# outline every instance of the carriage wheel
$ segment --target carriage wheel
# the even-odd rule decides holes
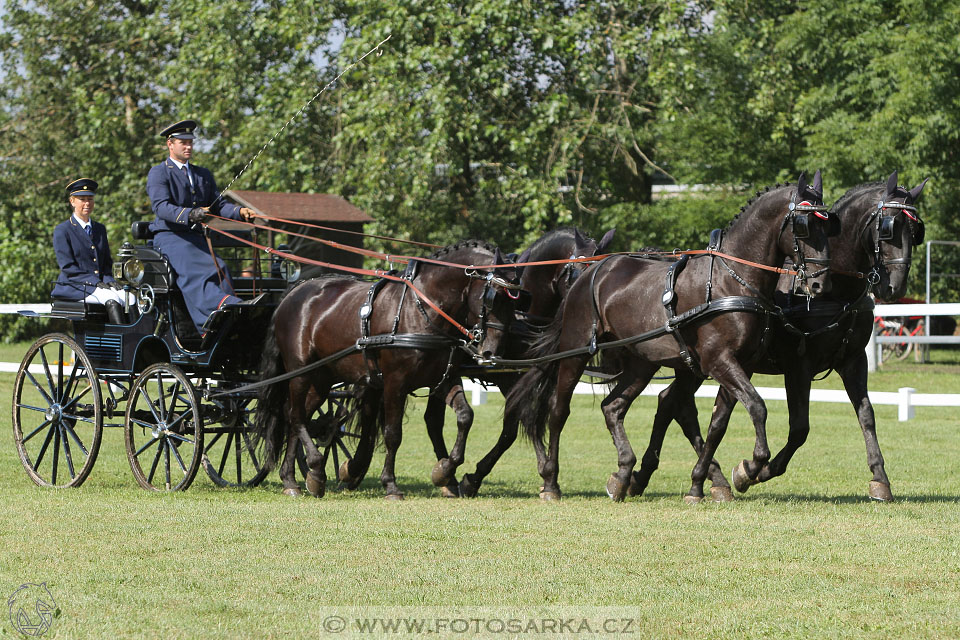
[[[171,364],[162,362],[148,366],[134,382],[127,405],[124,429],[127,455],[135,478],[144,489],[159,491],[178,491],[187,489],[193,480],[199,467],[203,449],[202,421],[194,388],[181,369]]]
[[[16,375],[13,399],[13,417],[14,437],[20,459],[30,478],[40,486],[65,487],[80,486],[91,472],[99,451],[103,423],[101,396],[98,378],[86,353],[73,339],[63,334],[50,334],[39,338],[28,350]]]
[[[342,390],[342,385],[338,385],[329,393],[327,401],[319,408],[310,425],[311,437],[324,458],[328,478],[339,478],[338,473],[341,464],[345,461],[352,459],[361,440],[356,428],[349,429],[346,425],[349,416],[344,401],[348,396],[347,392]],[[302,476],[306,477],[308,470],[303,446],[298,444],[296,453],[297,463]],[[366,468],[351,484],[351,488],[356,487],[366,474]]]
[[[226,416],[219,421],[219,426],[205,429],[207,437],[201,462],[207,474],[213,482],[222,487],[258,486],[269,473],[255,449],[252,436],[256,417],[257,403],[256,398],[241,398],[237,400],[232,399],[217,409]]]

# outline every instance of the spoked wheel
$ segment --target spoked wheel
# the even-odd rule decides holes
[[[883,361],[892,359],[903,360],[911,353],[912,343],[904,342],[895,342],[893,343],[884,343],[882,346],[882,352],[881,357]],[[892,323],[881,331],[880,335],[889,336],[904,336],[909,334],[903,323]]]
[[[269,473],[254,448],[252,436],[256,416],[257,402],[256,398],[228,398],[222,402],[214,402],[213,412],[216,416],[217,425],[205,427],[206,439],[201,463],[212,481],[221,487],[258,486]]]
[[[310,435],[324,458],[328,478],[339,478],[339,470],[342,463],[352,459],[360,442],[360,435],[356,430],[347,428],[350,415],[344,400],[350,395],[340,387],[336,387],[329,393],[327,401],[319,408],[309,426]],[[304,479],[309,471],[302,445],[298,445],[296,456],[299,469]],[[350,482],[350,488],[355,488],[365,476],[366,469]]]
[[[199,407],[194,388],[181,369],[171,364],[162,362],[148,366],[133,384],[128,401],[124,427],[127,456],[135,478],[142,488],[158,491],[179,491],[187,489],[197,473],[203,452],[203,435]]]
[[[99,451],[103,422],[101,396],[98,378],[87,355],[73,339],[63,334],[49,334],[39,339],[28,349],[16,376],[13,399],[13,417],[14,437],[20,459],[30,478],[39,486],[72,487],[81,485],[91,472]]]

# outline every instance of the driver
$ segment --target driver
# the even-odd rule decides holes
[[[197,122],[184,119],[165,128],[159,134],[165,138],[169,157],[149,170],[146,188],[155,217],[149,228],[154,232],[154,246],[168,258],[175,282],[179,286],[191,318],[202,335],[210,329],[212,314],[227,304],[238,304],[242,301],[234,295],[232,283],[225,264],[218,256],[215,260],[200,223],[210,214],[232,219],[250,220],[255,213],[250,209],[227,203],[220,197],[212,172],[191,162]]]

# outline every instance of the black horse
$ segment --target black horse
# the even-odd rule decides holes
[[[429,396],[424,418],[438,461],[430,478],[446,497],[474,497],[487,476],[503,454],[515,442],[518,426],[516,419],[505,416],[501,434],[493,449],[478,463],[474,473],[466,474],[458,485],[455,470],[463,463],[466,434],[473,421],[473,411],[464,394],[461,379],[453,378]],[[589,266],[590,262],[567,262],[558,264],[532,265],[522,269],[521,286],[530,294],[529,309],[517,313],[517,320],[511,325],[503,351],[503,357],[509,359],[523,358],[533,342],[553,319],[564,296],[582,271]],[[609,230],[598,243],[581,233],[579,229],[562,228],[545,234],[520,256],[518,263],[562,260],[591,257],[603,253],[612,241],[615,230]],[[460,373],[497,386],[505,396],[521,374],[518,370],[506,371],[467,364]],[[458,433],[454,445],[448,454],[442,431],[446,404],[450,405],[457,417]]]
[[[412,261],[405,275],[413,286],[388,279],[373,284],[346,276],[328,276],[306,281],[292,290],[281,302],[274,314],[262,361],[262,377],[266,379],[314,365],[296,377],[264,387],[259,397],[256,425],[257,440],[264,443],[266,465],[273,466],[283,445],[287,450],[279,472],[287,495],[301,494],[293,473],[298,442],[303,445],[309,470],[305,485],[314,496],[322,496],[326,487],[325,460],[307,430],[307,418],[326,401],[331,387],[340,381],[354,386],[355,409],[346,413],[356,416],[361,430],[357,453],[340,469],[341,481],[348,482],[368,467],[379,428],[383,431],[386,454],[381,480],[388,498],[402,498],[394,473],[395,456],[401,441],[401,425],[407,395],[418,388],[438,386],[462,355],[463,329],[471,334],[481,353],[489,357],[499,351],[504,332],[501,328],[513,318],[519,279],[512,264],[491,270],[466,268],[462,265],[489,266],[503,263],[498,249],[479,241],[465,241],[438,251],[430,259],[461,266],[436,265],[428,261]],[[438,307],[429,306],[416,290]]]
[[[636,459],[622,427],[626,411],[661,366],[695,371],[699,377],[711,376],[747,407],[757,432],[754,462],[760,468],[770,456],[765,434],[766,407],[750,381],[750,364],[760,351],[764,329],[778,277],[776,272],[789,255],[803,277],[800,285],[808,296],[820,294],[829,287],[827,234],[835,221],[824,212],[819,171],[810,187],[802,174],[797,184],[769,188],[748,203],[722,234],[715,234],[711,244],[718,252],[670,263],[618,255],[594,266],[575,282],[535,354],[557,358],[534,367],[524,374],[508,395],[505,413],[518,416],[533,444],[544,483],[541,499],[559,499],[558,470],[559,437],[567,417],[572,393],[591,356],[599,349],[617,348],[623,371],[601,407],[619,453],[619,470],[607,483],[608,494],[620,501],[625,497]],[[734,404],[718,401],[709,433],[693,472],[688,501],[701,501],[706,473]],[[543,435],[549,426],[549,452],[544,448]]]
[[[842,233],[830,241],[832,291],[812,301],[798,300],[789,290],[790,283],[781,279],[776,298],[783,314],[773,316],[766,357],[753,369],[756,373],[783,374],[790,419],[788,440],[783,449],[754,475],[747,474],[747,460],[735,467],[731,476],[737,491],[744,492],[752,485],[783,474],[794,453],[805,441],[809,432],[809,401],[811,382],[817,374],[833,369],[838,372],[858,417],[866,445],[868,465],[873,475],[869,485],[869,497],[882,501],[893,500],[876,434],[874,412],[867,394],[867,359],[865,348],[873,331],[873,302],[868,294],[871,290],[877,298],[893,300],[904,295],[907,285],[912,249],[923,241],[923,223],[914,206],[926,181],[908,191],[898,186],[896,171],[885,182],[866,183],[850,189],[832,208],[842,222]],[[631,480],[630,495],[641,495],[657,467],[664,434],[672,419],[677,419],[685,433],[700,437],[694,394],[701,381],[685,372],[677,371],[677,379],[661,394],[649,446]]]

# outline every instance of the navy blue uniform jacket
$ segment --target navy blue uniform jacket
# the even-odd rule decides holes
[[[94,291],[98,282],[114,282],[112,275],[112,258],[104,225],[91,220],[92,233],[89,237],[72,214],[69,219],[55,226],[53,237],[53,243],[57,261],[61,270],[51,296],[69,300],[81,300]]]
[[[200,329],[210,314],[224,304],[240,302],[233,294],[233,290],[225,264],[218,258],[215,264],[199,226],[190,227],[188,220],[190,209],[209,206],[212,214],[239,220],[239,205],[230,204],[221,199],[214,202],[220,192],[209,169],[189,164],[194,180],[192,188],[185,170],[178,169],[171,159],[167,159],[149,170],[146,188],[155,217],[149,228],[156,233],[153,242],[155,247],[169,259],[176,283],[183,295],[185,303],[196,326]],[[217,271],[217,263],[223,276],[223,282]]]

